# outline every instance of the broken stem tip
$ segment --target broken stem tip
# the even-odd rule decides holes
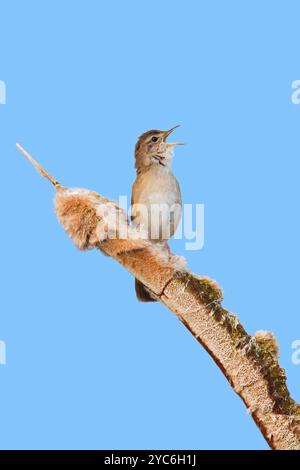
[[[16,146],[23,154],[32,164],[34,166],[41,176],[47,178],[55,187],[60,186],[62,185],[55,179],[43,168],[41,166],[37,161],[33,159],[30,155],[21,145],[17,143]]]

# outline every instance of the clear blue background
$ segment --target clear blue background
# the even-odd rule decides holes
[[[300,368],[291,363],[291,342],[300,338],[299,304],[299,137],[300,107],[291,103],[291,82],[299,77],[300,4],[295,1],[132,1],[0,1],[0,78],[7,84],[7,105],[0,106],[1,206],[1,311],[0,338],[7,343],[7,366],[0,366],[0,446],[5,449],[76,448],[267,449],[263,437],[213,361],[172,313],[159,304],[142,305],[136,302],[132,276],[115,262],[97,252],[79,253],[64,233],[53,214],[53,190],[15,149],[16,140],[23,144],[53,175],[67,185],[90,188],[116,200],[121,193],[129,195],[134,178],[133,149],[138,134],[150,128],[167,128],[180,123],[176,136],[189,144],[177,150],[173,168],[180,181],[185,203],[205,203],[206,215],[205,247],[199,252],[185,252],[184,242],[173,240],[171,249],[185,256],[192,270],[216,278],[226,291],[224,305],[238,314],[250,334],[261,328],[275,332],[281,348],[281,363],[288,372],[288,384],[294,398],[300,400]]]

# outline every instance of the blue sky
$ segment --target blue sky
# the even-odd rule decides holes
[[[300,324],[297,300],[299,288],[299,129],[300,107],[291,102],[292,82],[299,79],[299,3],[295,1],[150,1],[20,1],[1,2],[1,43],[0,78],[6,85],[6,105],[0,105],[1,209],[1,261],[0,340],[6,343],[7,365],[0,365],[1,402],[0,447],[4,449],[56,448],[163,449],[267,449],[266,442],[214,362],[175,317],[160,304],[141,305],[135,300],[133,278],[115,262],[97,252],[79,253],[57,223],[53,210],[53,192],[14,148],[18,140],[64,185],[91,188],[110,198],[129,195],[134,178],[133,149],[138,134],[153,127],[165,129],[181,123],[175,137],[189,144],[177,150],[173,165],[186,203],[205,204],[205,244],[201,251],[186,251],[184,241],[175,239],[171,244],[174,251],[185,256],[192,271],[214,277],[225,290],[224,306],[237,313],[250,334],[263,328],[275,332],[281,349],[281,363],[288,373],[288,384],[294,398],[300,401],[300,365],[292,364],[292,342],[300,338]]]

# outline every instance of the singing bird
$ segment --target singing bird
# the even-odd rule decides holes
[[[182,206],[181,191],[177,180],[172,172],[171,164],[175,146],[182,145],[182,142],[177,142],[171,143],[166,141],[168,137],[178,126],[176,126],[171,129],[166,131],[160,130],[150,130],[142,134],[137,141],[135,148],[135,165],[137,176],[132,188],[132,197],[131,201],[132,207],[131,217],[134,224],[143,228],[147,231],[148,237],[151,242],[166,245],[166,249],[169,250],[167,240],[173,236],[181,219]],[[144,285],[135,278],[135,289],[138,300],[146,302],[155,301]]]

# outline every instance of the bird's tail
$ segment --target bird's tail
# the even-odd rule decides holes
[[[135,288],[137,299],[142,302],[154,302],[157,300],[153,298],[149,292],[145,287],[139,280],[135,279]]]
[[[41,176],[46,178],[55,186],[63,186],[55,179],[43,168],[41,166],[37,161],[32,158],[29,154],[21,145],[17,143],[16,145],[17,147],[23,154],[32,164],[34,166]]]

